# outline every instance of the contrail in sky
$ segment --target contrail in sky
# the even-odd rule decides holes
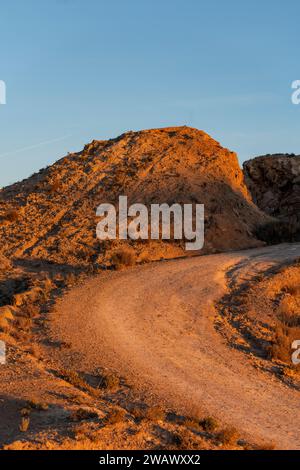
[[[68,135],[50,140],[41,142],[30,146],[20,148],[13,151],[6,152],[2,154],[0,154],[0,158],[3,157],[16,154],[25,151],[34,149],[50,144],[64,140],[72,136],[72,134],[68,134]]]

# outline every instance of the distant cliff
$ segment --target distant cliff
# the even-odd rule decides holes
[[[260,209],[279,220],[280,224],[277,224],[277,234],[274,239],[274,234],[264,233],[262,239],[266,240],[270,237],[274,241],[295,241],[300,239],[300,155],[288,154],[276,154],[270,155],[260,156],[245,162],[243,166],[244,170],[245,182],[251,194],[254,201]]]

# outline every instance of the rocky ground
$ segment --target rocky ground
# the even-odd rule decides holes
[[[246,184],[257,206],[266,213],[278,219],[277,230],[277,241],[295,241],[300,240],[300,156],[292,154],[277,154],[261,156],[248,161],[243,164]],[[268,230],[265,236],[270,238],[272,234],[272,230]]]

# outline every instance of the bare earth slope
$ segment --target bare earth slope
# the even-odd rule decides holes
[[[77,367],[86,370],[99,366],[109,367],[115,370],[148,396],[182,412],[195,413],[203,409],[236,426],[251,437],[273,440],[279,448],[300,448],[299,429],[299,392],[287,386],[272,375],[257,369],[254,362],[241,351],[231,349],[215,327],[219,315],[214,305],[228,289],[225,281],[226,275],[233,283],[250,282],[259,274],[300,256],[300,244],[291,244],[233,253],[166,262],[122,272],[112,273],[105,279],[98,277],[75,289],[61,303],[54,317],[53,335],[70,343],[72,351],[77,352],[73,359]]]
[[[111,252],[117,243],[106,242],[100,243],[96,238],[96,208],[103,202],[117,203],[119,195],[127,195],[130,203],[141,202],[148,205],[152,203],[205,203],[205,252],[213,252],[217,250],[240,249],[261,245],[252,234],[255,226],[268,218],[254,205],[243,181],[243,174],[239,166],[236,154],[224,148],[203,131],[186,127],[175,127],[127,133],[107,141],[94,141],[86,146],[81,152],[69,154],[54,164],[25,180],[2,189],[0,193],[0,232],[1,242],[0,253],[11,259],[45,260],[72,266],[84,266],[88,268],[109,264]],[[145,243],[135,242],[134,247],[139,258],[153,259],[170,258],[184,255],[184,242],[168,243],[154,241]]]

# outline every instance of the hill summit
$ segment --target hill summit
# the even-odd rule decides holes
[[[185,256],[184,243],[180,241],[143,240],[139,241],[101,241],[96,238],[96,207],[103,202],[117,203],[119,195],[126,195],[130,204],[139,202],[147,205],[153,203],[196,203],[205,205],[205,244],[202,253],[207,253],[258,246],[260,242],[253,235],[255,227],[265,221],[267,217],[255,206],[244,183],[243,174],[239,166],[236,154],[223,147],[203,131],[183,126],[130,132],[109,140],[95,140],[85,146],[82,151],[69,154],[51,166],[41,170],[29,178],[2,189],[0,193],[0,219],[1,255],[10,259],[25,259],[45,261],[72,266],[109,265],[114,251],[124,244],[130,244],[138,261],[142,261]]]

